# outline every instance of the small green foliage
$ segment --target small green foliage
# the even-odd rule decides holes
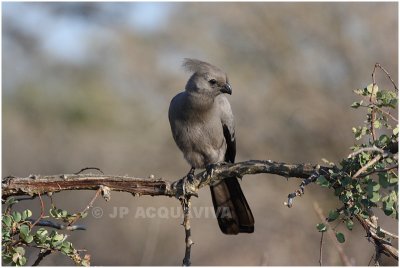
[[[330,222],[334,221],[338,218],[340,214],[336,210],[332,210],[329,212],[328,219],[327,218],[328,222]]]
[[[323,187],[333,188],[335,194],[341,203],[340,214],[338,209],[331,209],[327,218],[328,222],[338,221],[344,224],[350,232],[354,226],[353,217],[358,216],[365,219],[369,218],[369,212],[374,208],[381,208],[386,215],[398,218],[398,153],[393,148],[398,146],[398,130],[397,119],[393,116],[398,113],[392,109],[397,109],[398,100],[397,91],[382,90],[376,85],[371,84],[364,88],[353,91],[361,96],[361,100],[352,103],[351,107],[355,109],[363,109],[366,113],[366,119],[363,125],[351,128],[356,142],[351,148],[353,152],[349,157],[340,161],[338,165],[333,164],[328,176],[320,176],[315,183]],[[345,243],[344,233],[336,232],[336,237],[339,243]],[[317,230],[326,229],[325,224],[317,224]],[[381,236],[384,235],[378,227],[377,234]]]
[[[87,216],[87,212],[82,212],[71,214],[70,214],[65,210],[54,207],[52,207],[49,212],[52,217],[56,219],[62,220],[64,222],[68,223],[68,224],[73,222],[78,218],[84,218]]]
[[[329,181],[322,175],[318,177],[316,181],[316,185],[317,184],[323,187],[329,187],[330,185]]]
[[[32,216],[32,212],[27,209],[21,212],[15,211],[11,211],[12,205],[18,202],[13,198],[9,198],[5,203],[10,208],[5,211],[2,216],[2,258],[3,264],[18,266],[26,265],[27,259],[25,255],[25,247],[40,247],[43,252],[49,250],[53,251],[58,251],[67,256],[78,265],[90,265],[90,255],[86,255],[82,258],[79,253],[74,247],[71,242],[67,241],[68,236],[54,231],[49,232],[46,228],[42,227],[36,230],[37,231],[32,230],[32,223],[30,219]],[[87,213],[70,214],[65,210],[54,208],[50,210],[50,215],[55,219],[61,220],[65,222],[70,223],[72,219],[76,219],[78,217],[85,217]]]
[[[320,223],[316,225],[316,229],[317,228],[319,232],[325,232],[327,230],[327,226],[323,223]]]
[[[343,243],[345,242],[345,238],[344,234],[340,232],[336,232],[336,236],[337,240],[339,243]]]
[[[28,218],[32,216],[32,212],[31,211],[27,209],[28,210],[25,210],[23,211],[21,216],[23,221],[24,221]]]
[[[351,231],[353,229],[354,223],[350,218],[348,218],[345,220],[345,224],[347,228],[347,229]]]
[[[22,216],[20,212],[14,211],[12,214],[12,215],[14,222],[20,222],[22,220]]]

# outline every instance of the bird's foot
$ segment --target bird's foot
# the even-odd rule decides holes
[[[189,172],[183,179],[183,183],[182,188],[183,196],[194,196],[198,197],[198,194],[195,192],[189,190],[186,188],[190,188],[189,184],[193,183],[194,179],[194,176],[195,168],[192,167]]]
[[[215,169],[220,166],[224,165],[226,163],[224,162],[217,162],[219,163],[210,164],[206,166],[207,175],[211,177],[213,177]]]
[[[186,178],[189,182],[193,182],[194,176],[195,168],[192,167],[186,177]]]

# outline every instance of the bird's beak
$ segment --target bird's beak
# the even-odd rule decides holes
[[[221,89],[220,91],[223,93],[226,93],[230,95],[232,94],[232,89],[229,83],[226,83]]]

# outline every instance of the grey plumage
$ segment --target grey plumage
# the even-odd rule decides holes
[[[232,94],[226,73],[217,67],[203,61],[192,59],[185,59],[183,66],[192,74],[187,83],[184,91],[175,96],[172,100],[169,109],[169,119],[174,140],[191,166],[190,174],[197,168],[204,168],[211,164],[224,161],[233,163],[235,158],[236,150],[234,119],[228,99],[222,93]],[[212,198],[219,225],[222,231],[227,234],[236,234],[240,232],[254,232],[254,219],[248,204],[242,192],[237,178],[227,178],[211,187]]]

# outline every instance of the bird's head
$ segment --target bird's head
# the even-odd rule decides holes
[[[197,93],[209,96],[214,97],[222,93],[232,94],[232,89],[228,81],[227,74],[217,67],[205,62],[199,60],[193,59],[185,59],[183,65],[185,69],[193,73],[186,85],[185,90],[188,92]]]

